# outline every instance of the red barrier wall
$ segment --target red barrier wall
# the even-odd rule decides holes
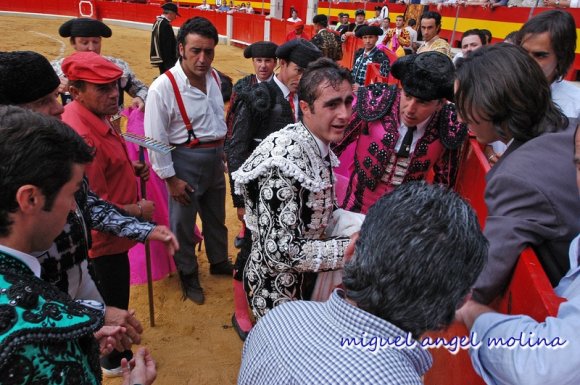
[[[232,39],[239,41],[252,43],[253,42],[264,40],[264,21],[265,17],[261,15],[257,15],[238,13],[233,13],[233,24]]]

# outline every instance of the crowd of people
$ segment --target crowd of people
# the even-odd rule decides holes
[[[380,6],[370,23],[359,10],[353,24],[342,14],[337,30],[330,29],[325,14],[313,17],[316,35],[308,40],[301,33],[280,45],[265,41],[250,44],[242,54],[253,63],[254,73],[236,82],[226,112],[220,76],[212,66],[219,38],[215,26],[203,16],[184,21],[175,37],[170,23],[180,16],[177,4],[165,3],[152,28],[150,60],[161,72],[148,88],[122,59],[100,55],[102,39],[112,36],[111,28],[94,19],[76,18],[63,23],[58,33],[69,39],[75,53],[53,63],[32,51],[0,52],[0,154],[0,313],[1,317],[0,383],[99,384],[105,376],[123,376],[123,385],[153,384],[157,372],[153,358],[145,347],[132,352],[144,331],[129,303],[129,249],[137,242],[159,241],[174,260],[185,299],[202,306],[205,300],[196,253],[196,218],[200,215],[210,274],[233,278],[234,310],[231,323],[244,344],[238,384],[307,383],[419,383],[432,364],[431,354],[418,344],[425,332],[444,329],[456,319],[483,338],[508,338],[522,334],[569,342],[559,349],[471,349],[474,368],[488,384],[521,383],[577,384],[578,305],[580,210],[580,88],[562,79],[573,64],[577,40],[574,18],[563,10],[546,11],[528,20],[509,42],[493,44],[485,30],[473,29],[462,34],[461,56],[453,61],[449,44],[440,37],[441,14],[427,10],[416,24],[424,40],[417,45],[412,22],[397,15],[394,28],[382,29],[389,12]],[[520,253],[527,247],[533,247],[557,294],[567,299],[556,316],[539,323],[525,315],[503,315],[488,305],[505,290]],[[453,191],[470,134],[481,144],[491,166],[485,191],[488,215],[483,231],[472,208]],[[175,147],[169,154],[148,149],[151,165],[130,159],[119,123],[124,91],[133,97],[131,106],[144,112],[144,134],[159,144]],[[229,259],[226,217],[226,173],[241,229],[235,265]],[[136,179],[149,180],[152,172],[167,186],[168,202],[140,199]],[[363,39],[350,70],[338,65],[345,39]],[[365,82],[367,67],[374,65],[395,84]],[[159,205],[168,205],[168,227],[150,222]],[[376,340],[405,341],[405,346],[381,345]],[[304,26],[294,10],[288,21]]]

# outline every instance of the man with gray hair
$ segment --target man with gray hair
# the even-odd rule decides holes
[[[345,254],[343,289],[336,289],[327,302],[296,301],[284,304],[274,309],[261,319],[249,335],[244,347],[238,384],[307,383],[343,383],[422,384],[421,378],[432,365],[432,357],[417,340],[425,331],[445,328],[454,319],[455,309],[462,303],[485,262],[488,247],[473,210],[455,193],[444,187],[423,182],[411,182],[400,186],[393,192],[382,197],[369,210],[356,241],[350,244]]]

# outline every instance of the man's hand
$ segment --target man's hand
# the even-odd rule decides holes
[[[150,177],[150,169],[147,164],[144,163],[139,161],[133,161],[132,163],[134,170],[135,175],[139,177],[145,181],[148,181]]]
[[[237,215],[238,219],[242,222],[244,222],[245,208],[237,208]]]
[[[140,111],[144,111],[145,106],[145,102],[140,97],[136,97],[132,99],[131,107],[135,109],[139,109]]]
[[[165,179],[171,198],[182,205],[186,206],[190,204],[191,202],[190,194],[194,192],[194,189],[186,182],[176,177],[177,176],[172,176],[172,177]]]
[[[139,321],[135,316],[135,310],[125,310],[113,307],[107,306],[105,312],[105,325],[111,326],[123,326],[126,330],[121,340],[121,343],[124,349],[130,349],[133,343],[138,344],[141,342],[141,335],[143,331],[143,327]]]
[[[472,299],[468,299],[463,305],[463,306],[456,311],[455,318],[458,322],[464,323],[468,330],[472,330],[471,329],[476,319],[482,314],[496,311],[485,305],[479,303]]]
[[[156,364],[147,348],[139,348],[139,350],[135,353],[133,358],[130,363],[124,358],[121,361],[121,365],[123,372],[123,381],[122,385],[135,385],[133,384],[149,385],[153,383],[156,377],[157,372],[156,368]]]
[[[151,232],[147,238],[148,242],[153,240],[163,242],[169,255],[173,256],[178,249],[179,251],[179,244],[174,234],[165,226],[160,225],[155,227]]]
[[[142,214],[141,217],[145,220],[149,221],[152,219],[154,211],[155,211],[155,203],[152,201],[143,199],[138,202],[141,207]]]
[[[96,332],[94,334],[95,339],[99,342],[99,350],[101,357],[110,353],[115,349],[121,351],[125,350],[121,342],[123,337],[126,332],[125,328],[121,326],[104,326]]]

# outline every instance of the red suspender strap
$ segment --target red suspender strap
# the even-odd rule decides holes
[[[188,134],[188,139],[186,143],[187,147],[193,147],[199,144],[199,139],[197,139],[194,132],[186,110],[179,90],[174,76],[169,69],[164,74],[168,77],[171,83],[181,115],[187,130]],[[211,71],[213,77],[218,85],[218,90],[219,88],[221,92],[221,83],[213,68]]]
[[[188,139],[186,143],[189,146],[194,146],[200,142],[196,137],[194,132],[186,110],[179,90],[174,76],[169,69],[164,74],[168,77],[171,83],[181,115],[187,130],[188,134]]]

